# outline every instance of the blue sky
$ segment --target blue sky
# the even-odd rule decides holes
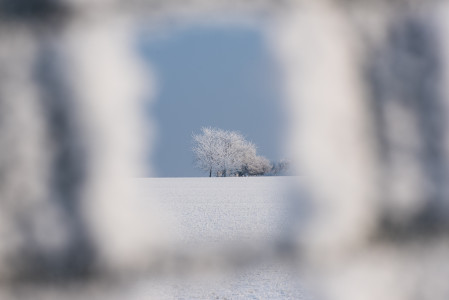
[[[156,176],[161,177],[178,177],[205,176],[201,171],[194,169],[191,136],[205,126],[210,126],[230,130],[237,130],[258,146],[258,153],[273,161],[283,158],[282,149],[283,132],[286,122],[282,104],[279,75],[276,63],[265,43],[261,32],[252,27],[220,26],[193,26],[187,28],[179,29],[156,36],[143,33],[139,37],[139,50],[152,68],[157,78],[157,87],[156,100],[148,109],[148,113],[155,117],[157,129],[156,146],[150,159]]]

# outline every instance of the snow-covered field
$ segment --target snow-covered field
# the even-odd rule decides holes
[[[136,179],[138,189],[143,200],[156,196],[162,209],[171,216],[178,236],[178,241],[188,244],[195,244],[202,243],[213,244],[233,241],[249,240],[272,239],[281,233],[285,220],[285,214],[288,209],[290,184],[294,184],[294,177],[233,177],[221,178],[213,177],[211,178],[164,178]]]
[[[296,184],[298,178],[288,177],[253,177],[237,178],[157,178],[136,180],[142,199],[157,195],[163,212],[170,218],[174,232],[175,251],[186,256],[184,267],[177,269],[180,276],[156,281],[143,281],[139,286],[138,293],[156,299],[309,299],[298,273],[298,267],[290,256],[280,252],[279,245],[291,230],[292,191]]]
[[[142,209],[159,206],[158,211],[148,211],[148,217],[158,216],[162,222],[156,235],[166,238],[160,253],[148,253],[157,262],[151,269],[137,276],[127,276],[121,283],[104,281],[62,287],[57,284],[51,287],[35,286],[13,292],[13,296],[9,298],[0,294],[0,299],[71,299],[75,300],[82,299],[137,299],[141,300],[178,299],[291,299],[305,300],[312,299],[300,274],[294,251],[290,251],[285,242],[292,234],[292,212],[293,198],[291,194],[299,179],[292,177],[252,177],[250,178],[143,178],[134,180],[142,205]],[[154,234],[154,229],[149,228],[149,234]]]

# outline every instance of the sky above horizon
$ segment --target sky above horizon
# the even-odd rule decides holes
[[[276,63],[268,48],[260,31],[252,27],[222,26],[207,26],[202,25],[173,30],[157,36],[143,33],[139,38],[139,47],[144,59],[152,69],[157,82],[155,100],[147,111],[156,127],[155,146],[149,159],[153,169],[153,177],[186,177],[205,176],[205,173],[195,168],[193,163],[192,142],[192,133],[199,133],[202,127],[208,126],[239,131],[249,140],[255,143],[258,149],[258,153],[273,161],[277,161],[284,158],[282,148],[284,130],[286,126],[286,114],[283,110],[279,76]]]

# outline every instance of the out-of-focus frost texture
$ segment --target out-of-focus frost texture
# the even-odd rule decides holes
[[[306,259],[317,272],[322,293],[331,299],[446,299],[449,294],[449,285],[442,283],[440,276],[449,272],[449,265],[445,257],[448,253],[448,179],[449,137],[446,130],[448,117],[447,82],[447,5],[440,2],[398,2],[386,5],[354,3],[350,5],[316,3],[304,6],[282,20],[272,33],[273,43],[285,72],[285,89],[291,104],[291,152],[297,159],[297,165],[304,175],[315,212],[299,238],[305,251]]]
[[[448,118],[449,6],[443,1],[312,1],[174,1],[137,0],[133,1],[50,1],[0,0],[0,238],[0,282],[51,279],[85,279],[124,271],[151,270],[163,256],[171,260],[166,242],[168,223],[160,225],[161,210],[154,207],[143,208],[129,179],[142,174],[144,129],[141,102],[153,82],[149,73],[142,70],[137,52],[133,48],[133,26],[149,21],[152,27],[174,19],[189,22],[205,19],[250,19],[266,29],[267,37],[283,71],[284,89],[291,115],[289,149],[301,174],[307,198],[295,200],[308,203],[308,212],[299,229],[289,230],[287,236],[305,270],[320,279],[316,287],[325,299],[448,299],[449,285],[444,280],[449,274],[448,205]],[[299,218],[301,212],[291,211],[292,218]]]

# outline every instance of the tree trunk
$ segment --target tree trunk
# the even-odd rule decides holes
[[[210,177],[211,177],[212,172],[212,168],[210,168],[209,178]]]

